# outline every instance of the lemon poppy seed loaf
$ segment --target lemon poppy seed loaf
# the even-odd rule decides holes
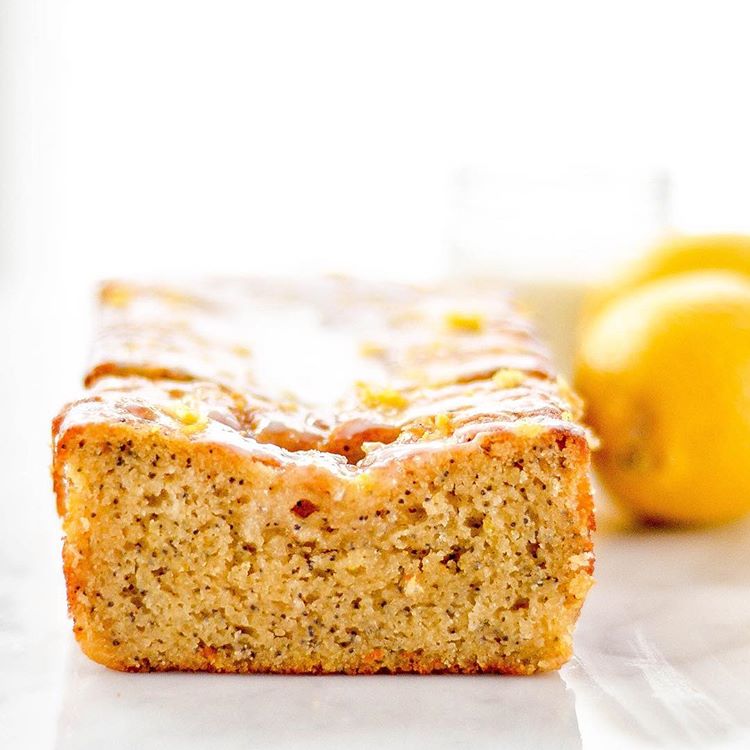
[[[223,279],[181,288],[111,282],[102,288],[100,327],[83,397],[65,407],[53,423],[53,476],[65,534],[64,567],[75,634],[87,656],[114,669],[300,673],[453,672],[530,673],[558,668],[571,655],[573,627],[592,580],[592,512],[587,435],[577,421],[575,397],[557,380],[546,354],[506,297],[459,289],[423,290],[330,278],[314,284]]]

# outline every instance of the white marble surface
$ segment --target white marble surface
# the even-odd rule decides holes
[[[0,503],[0,748],[225,748],[368,747],[421,748],[502,747],[525,748],[750,747],[750,522],[699,532],[619,532],[606,523],[597,540],[597,584],[585,606],[576,637],[576,657],[558,673],[536,677],[306,677],[118,674],[93,664],[80,654],[69,631],[59,557],[60,537],[47,474],[49,418],[74,387],[88,336],[88,306],[85,288],[65,298],[51,287],[0,284],[0,403],[4,429],[0,431],[0,455],[4,480]]]

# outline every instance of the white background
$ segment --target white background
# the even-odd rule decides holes
[[[75,392],[89,337],[91,281],[99,276],[344,271],[369,276],[426,279],[454,272],[580,277],[601,274],[660,229],[750,231],[749,5],[739,2],[370,2],[230,2],[226,0],[0,0],[0,523],[0,747],[45,748],[275,746],[482,747],[748,747],[750,740],[750,549],[747,523],[707,531],[602,533],[597,541],[597,580],[576,632],[576,656],[561,672],[536,678],[310,679],[119,675],[87,662],[72,642],[60,567],[60,531],[49,484],[49,419]],[[573,326],[566,298],[544,286],[545,315],[568,337]]]
[[[1,212],[0,272],[7,278],[41,273],[92,277],[139,273],[251,272],[338,269],[366,275],[430,278],[456,266],[455,248],[477,234],[462,212],[467,167],[491,172],[501,187],[490,191],[489,210],[521,217],[536,233],[536,246],[518,248],[518,226],[478,230],[501,272],[519,252],[556,271],[581,267],[581,255],[596,255],[595,269],[605,268],[602,259],[633,251],[643,236],[665,223],[683,229],[750,229],[748,73],[748,5],[742,2],[351,2],[233,2],[229,0],[0,0]],[[670,200],[653,215],[652,178],[667,180]],[[579,191],[575,186],[593,173],[603,187]],[[564,206],[567,183],[579,194],[569,212]],[[537,191],[535,186],[552,175],[558,192]],[[584,217],[593,191],[603,203]]]

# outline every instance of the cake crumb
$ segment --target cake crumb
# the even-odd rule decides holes
[[[484,316],[478,313],[458,311],[453,311],[445,314],[445,322],[448,328],[454,330],[472,332],[478,332],[482,331],[485,325]]]
[[[201,431],[206,428],[208,424],[208,420],[200,411],[197,407],[182,400],[173,406],[167,406],[163,407],[164,411],[180,423],[180,429],[187,434],[192,434]]]
[[[453,418],[451,414],[447,413],[440,413],[435,418],[435,426],[437,431],[443,434],[450,434],[453,429]]]
[[[124,308],[130,304],[133,298],[133,292],[129,288],[122,284],[110,283],[104,286],[101,291],[101,300],[103,304],[113,307]]]
[[[502,388],[511,388],[516,387],[522,384],[526,377],[522,371],[515,369],[504,368],[496,371],[491,379]]]
[[[528,438],[534,438],[544,433],[545,429],[544,426],[538,423],[531,422],[524,420],[519,420],[515,425],[515,433],[520,436]]]
[[[382,345],[376,342],[370,341],[362,341],[359,346],[359,355],[366,357],[380,357],[384,355],[387,349]]]
[[[373,409],[382,408],[395,409],[399,410],[405,408],[409,402],[407,398],[400,392],[394,389],[388,388],[377,388],[360,381],[357,385],[357,391],[360,401],[366,406]]]

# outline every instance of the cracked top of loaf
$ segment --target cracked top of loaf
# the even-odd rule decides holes
[[[547,354],[506,294],[466,285],[425,289],[331,277],[310,282],[239,279],[220,279],[176,286],[119,282],[104,283],[100,291],[100,322],[83,398],[68,405],[53,425],[56,438],[78,424],[124,422],[174,433],[189,440],[227,443],[271,462],[311,462],[347,473],[418,451],[469,442],[481,434],[502,432],[530,436],[551,429],[584,437],[577,399],[556,375]]]

